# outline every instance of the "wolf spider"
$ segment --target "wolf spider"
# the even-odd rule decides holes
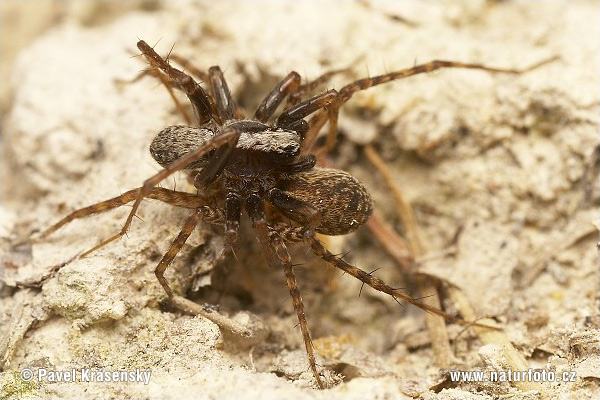
[[[169,89],[176,88],[187,95],[196,117],[196,126],[177,125],[168,127],[159,132],[150,145],[150,154],[164,169],[145,181],[141,187],[126,192],[119,196],[75,211],[44,231],[39,237],[45,237],[73,220],[114,209],[133,201],[133,206],[120,232],[83,253],[82,257],[123,236],[129,228],[142,200],[149,198],[192,210],[179,233],[156,267],[155,275],[170,299],[174,294],[163,274],[200,221],[223,226],[226,243],[232,246],[236,241],[243,208],[252,222],[260,244],[270,265],[281,264],[298,319],[311,370],[319,387],[324,388],[316,363],[306,317],[292,262],[286,243],[305,242],[316,256],[375,289],[388,294],[397,302],[402,300],[452,321],[465,322],[412,298],[330,252],[321,243],[315,234],[344,235],[354,231],[366,222],[372,212],[372,201],[366,188],[350,174],[337,169],[317,167],[315,153],[332,148],[336,137],[338,111],[356,92],[399,79],[448,67],[514,73],[524,71],[490,68],[482,65],[445,61],[433,61],[407,69],[354,81],[337,91],[332,89],[303,100],[306,95],[339,71],[330,72],[311,82],[302,84],[299,73],[291,72],[264,98],[251,118],[245,118],[237,108],[220,68],[214,65],[207,72],[193,71],[208,84],[207,91],[188,74],[170,65],[167,59],[163,59],[142,39],[136,45],[150,65],[149,73],[159,78]],[[198,191],[194,194],[157,187],[162,180],[181,169],[188,173]],[[330,122],[328,136],[324,148],[315,149],[317,135],[326,122]],[[287,103],[277,118],[272,117],[287,97]],[[312,115],[310,123],[304,119]]]

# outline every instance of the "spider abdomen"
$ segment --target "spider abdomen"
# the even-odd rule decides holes
[[[353,176],[341,170],[326,168],[314,168],[308,171],[294,174],[284,181],[282,188],[294,197],[310,204],[321,213],[321,224],[314,229],[318,232],[327,235],[343,235],[354,231],[367,221],[372,212],[372,200],[366,188]]]
[[[215,133],[214,129],[203,128],[180,125],[176,125],[165,128],[159,132],[153,140],[150,146],[150,152],[152,156],[162,167],[166,168],[175,161],[196,148],[204,144],[214,137]],[[189,169],[202,168],[207,162],[209,157],[205,156],[195,161],[186,168]]]

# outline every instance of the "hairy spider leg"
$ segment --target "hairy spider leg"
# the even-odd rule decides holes
[[[190,215],[187,219],[178,235],[172,243],[155,269],[154,273],[163,288],[167,294],[169,298],[173,298],[173,292],[164,276],[165,271],[179,252],[201,219],[202,220],[212,224],[223,224],[225,218],[223,214],[218,208],[214,208],[206,205],[204,205],[197,208],[194,213]]]
[[[263,100],[257,108],[254,114],[254,119],[255,119],[261,122],[266,122],[273,114],[288,94],[295,93],[300,85],[301,77],[297,72],[292,71],[278,84],[271,91]]]
[[[209,68],[209,83],[210,91],[215,102],[218,116],[220,120],[220,124],[224,124],[226,121],[234,118],[236,113],[236,107],[225,79],[221,70],[218,66],[213,66]]]
[[[276,120],[275,125],[284,129],[313,113],[328,106],[338,98],[338,92],[332,89],[312,97],[284,110]]]
[[[138,81],[146,76],[150,76],[160,80],[163,85],[167,90],[177,109],[182,116],[187,125],[191,125],[192,121],[183,106],[175,95],[172,87],[178,88],[167,80],[159,69],[151,67],[140,72],[137,76],[130,80],[125,82],[130,84]],[[184,70],[189,71],[192,75],[196,77],[201,81],[206,82],[209,78],[209,74],[192,65],[186,58],[170,53],[166,59],[168,63],[171,59],[183,66]]]
[[[285,244],[286,237],[290,232],[318,227],[321,220],[321,214],[317,209],[307,202],[297,199],[285,191],[273,187],[268,194],[268,200],[278,211],[287,217],[301,224],[304,228],[297,228],[285,226],[278,228],[268,227],[269,242],[270,246],[283,266],[286,279],[294,309],[296,312],[302,334],[306,352],[309,360],[309,364],[319,388],[322,389],[325,387],[317,370],[313,344],[300,291],[298,287],[290,255]],[[301,235],[297,240],[288,240],[291,242],[295,242],[303,240]]]
[[[298,287],[297,282],[292,263],[291,257],[283,240],[275,231],[271,231],[270,240],[271,246],[283,266],[287,285],[291,296],[294,309],[296,312],[302,334],[306,352],[309,360],[309,364],[318,386],[321,390],[325,388],[317,369],[314,348],[308,326],[306,315],[300,291]]]
[[[38,238],[44,238],[70,222],[74,220],[86,217],[91,215],[105,212],[124,205],[136,199],[142,189],[142,187],[130,190],[117,197],[100,202],[74,211],[59,221],[42,232]],[[208,201],[206,198],[193,194],[175,191],[163,188],[153,187],[145,197],[158,200],[174,206],[192,209],[196,209],[206,205]]]
[[[158,69],[150,67],[143,70],[137,74],[133,79],[127,80],[118,79],[116,83],[123,84],[132,84],[137,82],[146,76],[150,76],[159,80],[167,90],[176,107],[178,111],[182,116],[187,125],[191,125],[192,121],[181,103],[175,95],[172,87],[165,77],[163,73],[158,70]]]
[[[183,57],[176,54],[169,54],[166,61],[172,60],[183,66],[184,70],[189,71],[189,73],[193,75],[202,81],[206,83],[209,79],[209,74],[193,65],[188,59]]]
[[[192,75],[199,79],[202,82],[209,82],[210,78],[209,73],[202,70],[197,67],[190,61],[186,58],[178,55],[170,53],[167,58],[167,62],[171,60],[179,64],[183,67],[183,70],[187,71]],[[190,123],[189,119],[183,109],[178,103],[177,99],[174,99],[176,106],[188,124]],[[243,119],[244,115],[235,107],[235,115],[234,115],[236,119]],[[172,95],[172,91],[170,87],[167,88]],[[166,85],[168,83],[162,82]]]
[[[123,236],[127,231],[132,222],[133,218],[139,207],[143,198],[146,197],[159,182],[176,172],[185,168],[191,163],[211,151],[225,145],[234,148],[241,133],[236,127],[228,127],[220,135],[216,135],[212,139],[201,146],[178,159],[166,168],[146,180],[140,189],[131,210],[121,231],[115,235],[103,241],[81,255],[83,257],[113,241]],[[209,162],[206,168],[211,170],[211,164],[214,160],[221,161],[221,160],[213,157]]]
[[[532,65],[523,69],[509,69],[489,67],[481,64],[456,62],[452,61],[439,60],[435,60],[406,69],[388,73],[377,76],[357,80],[342,87],[338,92],[338,97],[329,107],[313,117],[310,123],[310,127],[306,142],[310,146],[302,149],[304,154],[313,152],[312,147],[316,141],[316,137],[311,137],[317,135],[324,124],[329,120],[329,130],[325,145],[316,152],[318,153],[331,151],[335,145],[337,132],[339,110],[355,93],[378,85],[405,78],[418,74],[432,72],[439,69],[446,68],[452,68],[475,69],[496,73],[520,74],[530,71],[557,59],[556,56]]]
[[[201,209],[198,209],[188,217],[181,230],[155,269],[155,275],[167,294],[169,298],[173,297],[173,292],[164,276],[165,269],[170,265],[174,258],[181,249],[203,216]]]
[[[326,72],[314,80],[305,84],[301,84],[301,77],[297,72],[292,71],[275,86],[259,105],[253,118],[261,122],[266,122],[273,114],[286,97],[288,97],[286,108],[290,108],[300,102],[302,97],[307,93],[309,93],[317,87],[331,79],[335,75],[347,71],[347,69],[342,69]]]
[[[220,210],[206,205],[207,199],[194,194],[179,192],[167,189],[154,187],[146,197],[162,201],[171,205],[191,209],[195,209],[195,211],[186,221],[180,233],[165,254],[155,269],[155,275],[169,297],[173,297],[173,293],[164,276],[164,272],[185,243],[193,230],[201,219],[213,224],[224,223],[224,217]],[[104,212],[119,207],[132,201],[138,196],[142,189],[142,187],[130,190],[122,195],[75,211],[47,229],[38,238],[43,238],[47,236],[73,220],[83,218],[95,214]]]
[[[334,76],[343,73],[349,72],[349,68],[344,68],[346,69],[341,69],[329,71],[324,73],[315,79],[299,86],[298,89],[291,93],[288,98],[287,107],[295,105],[301,101],[302,97],[309,93],[310,93],[320,86],[326,83]]]
[[[376,290],[390,295],[397,303],[402,300],[428,312],[439,316],[451,322],[466,326],[475,326],[493,329],[498,329],[492,326],[467,321],[457,317],[454,317],[435,307],[430,306],[418,300],[413,298],[405,293],[386,284],[385,282],[369,273],[348,263],[341,258],[328,251],[320,242],[317,238],[315,232],[311,229],[304,229],[302,233],[304,239],[310,246],[314,254],[333,266],[356,278]]]
[[[202,125],[214,119],[213,108],[213,103],[210,97],[203,88],[188,75],[180,70],[171,66],[168,62],[163,59],[144,41],[140,40],[137,44],[137,46],[149,63],[152,68],[162,71],[166,80],[165,86],[168,88],[172,87],[183,91],[187,96],[191,103],[199,125]],[[163,77],[163,75],[158,76]]]
[[[329,264],[345,272],[378,291],[388,294],[397,302],[402,300],[428,312],[439,316],[450,322],[456,323],[465,326],[473,326],[497,330],[497,327],[492,326],[469,321],[451,315],[435,307],[432,307],[412,297],[396,288],[390,286],[380,279],[365,271],[348,263],[341,258],[328,251],[317,238],[314,230],[309,227],[298,227],[285,225],[270,227],[270,237],[276,236],[289,243],[306,242],[311,248],[314,254]],[[291,215],[289,217],[297,222],[301,221],[302,218],[294,219]],[[284,212],[279,207],[278,207],[279,212]],[[312,207],[309,203],[306,207]],[[306,216],[302,217],[306,220]]]

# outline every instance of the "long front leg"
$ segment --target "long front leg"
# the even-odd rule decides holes
[[[142,189],[141,187],[126,192],[119,196],[74,211],[42,232],[37,238],[44,238],[74,220],[83,218],[92,215],[105,212],[124,205],[136,199]],[[145,197],[154,199],[176,206],[185,208],[196,209],[201,207],[207,204],[207,199],[194,194],[179,192],[163,188],[154,187]]]
[[[224,132],[220,135],[216,136],[208,142],[180,158],[175,161],[168,167],[164,169],[145,181],[143,185],[140,189],[131,210],[121,231],[115,235],[103,241],[81,255],[83,257],[113,241],[123,236],[127,231],[132,222],[133,218],[139,207],[143,198],[148,196],[148,195],[156,185],[164,179],[176,172],[185,168],[191,163],[209,152],[224,145],[231,146],[235,146],[241,132],[233,129]],[[210,163],[207,167],[209,169]]]
[[[299,121],[309,115],[328,106],[336,100],[338,96],[338,92],[332,89],[303,101],[283,111],[276,120],[276,126],[279,127],[285,128]]]
[[[454,68],[473,69],[485,71],[492,73],[520,74],[533,70],[549,63],[557,59],[557,57],[552,57],[522,69],[500,68],[496,68],[474,63],[466,63],[451,61],[439,60],[435,60],[406,69],[368,78],[360,79],[344,86],[338,91],[339,95],[337,99],[328,107],[328,111],[323,111],[318,115],[311,122],[309,131],[315,136],[328,119],[329,121],[329,128],[328,135],[325,146],[321,151],[330,152],[334,146],[336,141],[339,109],[357,92],[379,85],[393,81],[424,73],[432,72],[439,69],[446,68]],[[312,149],[303,150],[303,154],[310,153]],[[314,145],[315,137],[310,145]]]
[[[289,95],[287,105],[292,106],[300,102],[303,96],[316,90],[319,86],[324,84],[328,82],[332,77],[339,74],[348,72],[350,69],[339,69],[326,72],[321,75],[315,79],[299,86],[297,90]]]

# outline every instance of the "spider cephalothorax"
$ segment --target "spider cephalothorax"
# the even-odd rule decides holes
[[[207,73],[195,69],[194,74],[208,84],[206,90],[189,75],[173,67],[142,40],[136,44],[152,68],[146,72],[159,78],[169,90],[178,89],[187,95],[196,116],[196,126],[178,125],[165,128],[155,138],[150,147],[151,154],[164,169],[145,181],[143,185],[119,196],[73,212],[43,232],[42,238],[73,220],[112,209],[133,201],[133,206],[121,231],[81,255],[83,256],[125,235],[143,199],[150,198],[193,210],[179,233],[155,269],[156,276],[170,298],[174,294],[163,274],[201,220],[223,226],[226,240],[231,244],[235,243],[243,208],[251,220],[269,264],[282,266],[302,333],[311,369],[319,387],[324,387],[316,363],[301,296],[286,243],[305,242],[316,255],[332,265],[377,290],[388,294],[396,301],[403,300],[450,320],[458,320],[438,309],[424,304],[329,252],[317,239],[316,234],[343,235],[355,230],[367,221],[372,211],[371,198],[365,187],[349,174],[337,169],[316,167],[315,142],[322,127],[329,121],[329,131],[324,150],[333,146],[337,132],[338,111],[356,92],[398,79],[446,67],[455,67],[514,73],[523,71],[491,68],[480,65],[445,61],[434,61],[407,69],[358,80],[344,86],[339,91],[329,90],[304,100],[305,95],[340,71],[330,72],[311,82],[302,85],[299,73],[291,72],[268,94],[250,118],[244,117],[236,107],[220,68],[212,66]],[[162,180],[183,169],[191,176],[198,192],[194,194],[156,187]],[[283,111],[274,119],[275,113],[285,100]]]

